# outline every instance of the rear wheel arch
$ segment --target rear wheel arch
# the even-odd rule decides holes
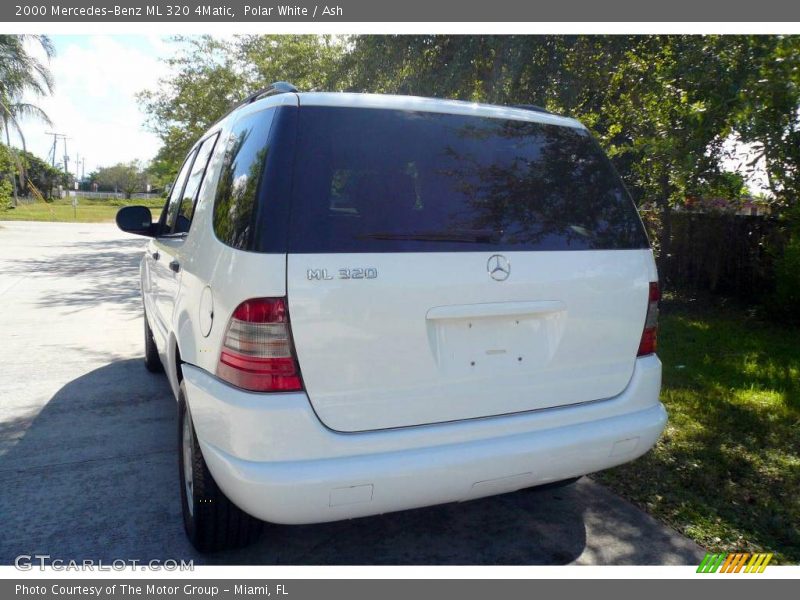
[[[175,370],[175,374],[177,385],[180,386],[183,380],[182,363],[181,354],[176,342],[175,349],[175,358],[174,362]]]
[[[173,367],[175,386],[175,394],[177,398],[177,389],[180,385],[183,379],[182,369],[181,365],[185,362],[191,364],[197,364],[197,351],[194,336],[194,327],[187,311],[183,310],[178,315],[175,321],[175,328],[170,337],[169,351],[170,363]]]
[[[177,338],[173,332],[170,336],[167,348],[167,370],[171,387],[175,398],[178,399],[180,386],[183,380],[183,376],[182,365],[184,360],[180,345]]]
[[[144,333],[144,346],[145,354],[144,361],[146,369],[153,373],[160,373],[164,371],[164,366],[159,355],[157,346],[155,342],[152,330],[150,326],[146,310],[143,311]]]

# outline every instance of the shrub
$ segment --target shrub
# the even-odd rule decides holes
[[[12,182],[4,178],[0,180],[0,210],[4,210],[13,207],[12,201],[13,191]]]
[[[789,236],[781,254],[775,258],[775,290],[772,308],[783,318],[795,321],[800,320],[798,313],[800,306],[800,226],[795,225]]]

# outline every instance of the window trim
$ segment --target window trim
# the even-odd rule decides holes
[[[199,144],[195,144],[189,152],[177,172],[173,186],[167,199],[158,224],[158,233],[157,238],[167,238],[174,237],[171,231],[165,233],[166,222],[173,196],[177,188],[175,185],[184,168],[188,163],[190,172],[197,154],[199,148]],[[181,184],[179,195],[182,195],[188,180],[188,175]]]
[[[205,143],[213,139],[200,179],[196,193],[192,201],[192,210],[189,219],[189,228],[188,232],[172,233],[176,236],[180,235],[185,237],[190,232],[199,199],[201,189],[205,181],[209,166],[214,155],[215,149],[220,136],[220,130],[217,130],[206,136],[195,145],[197,149],[194,160],[190,169],[190,173],[186,180],[182,194],[185,190],[191,176],[192,170],[201,150]]]
[[[203,146],[206,142],[214,138],[201,175],[197,190],[192,201],[192,208],[189,220],[189,229],[184,232],[175,232],[174,229],[177,223],[177,216],[175,223],[172,224],[173,231],[165,232],[162,231],[157,237],[169,239],[181,239],[186,237],[191,229],[201,189],[205,181],[206,175],[218,141],[220,136],[220,130],[217,129],[197,141],[190,152],[182,164],[176,176],[176,180],[185,166],[192,157],[187,176],[184,181],[179,195],[182,196],[185,192],[196,161]],[[172,200],[172,193],[176,190],[172,189],[168,198],[162,216],[159,221],[159,228],[162,230],[166,225],[166,220],[168,213],[169,206]]]
[[[236,114],[229,126],[224,130],[225,136],[218,138],[223,141],[218,148],[221,153],[223,166],[228,154],[228,141],[243,121],[252,118],[264,118],[264,113],[271,112],[269,127],[266,134],[265,147],[272,143],[272,137],[276,122],[284,106],[271,104],[255,111]],[[240,251],[261,253],[253,249],[253,240],[249,239],[242,247],[236,246],[221,238],[217,231],[217,227],[215,218],[217,205],[219,200],[218,195],[220,180],[217,180],[217,188],[214,192],[210,218],[211,222],[211,231],[215,240],[227,247]],[[262,209],[264,179],[266,175],[268,156],[261,166],[255,194],[253,215],[251,214],[251,227],[257,230],[259,214]],[[224,176],[221,169],[220,179]],[[290,156],[294,161],[294,154]]]

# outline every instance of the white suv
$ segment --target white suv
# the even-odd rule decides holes
[[[654,445],[668,418],[659,399],[661,364],[655,353],[658,288],[654,259],[634,204],[602,151],[581,123],[537,109],[493,106],[412,97],[334,93],[299,93],[287,84],[276,84],[244,101],[210,129],[188,154],[157,224],[144,207],[122,208],[116,220],[124,231],[151,236],[141,267],[147,368],[165,369],[178,403],[181,483],[184,521],[189,538],[201,552],[247,543],[265,522],[291,524],[326,522],[487,496],[570,479],[635,459]]]

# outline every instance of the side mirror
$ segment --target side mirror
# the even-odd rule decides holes
[[[119,209],[116,215],[116,224],[124,232],[152,237],[155,233],[155,229],[152,222],[152,215],[150,209],[144,206],[127,206]]]

